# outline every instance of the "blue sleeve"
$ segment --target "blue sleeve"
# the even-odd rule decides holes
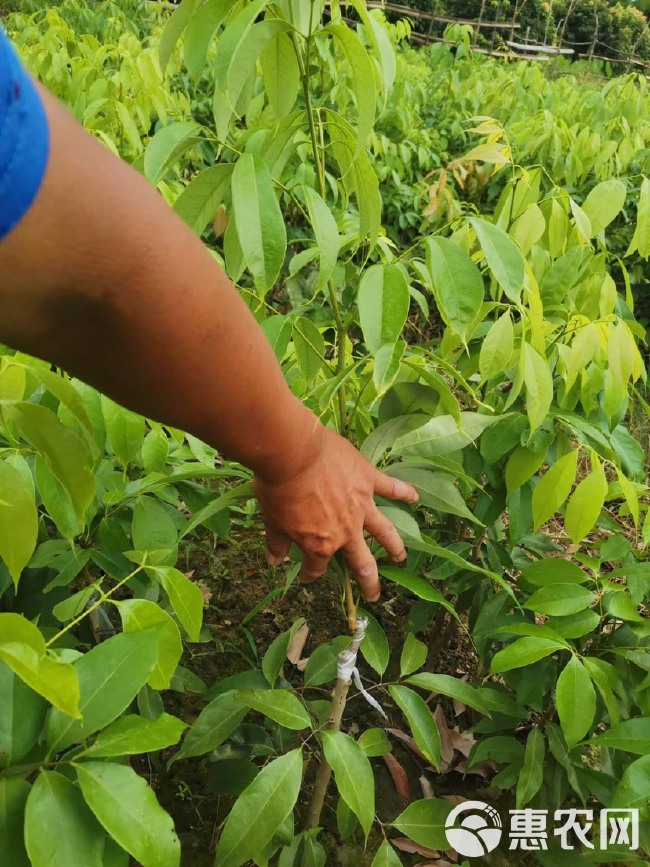
[[[14,228],[25,214],[35,199],[45,174],[49,150],[49,137],[47,119],[41,99],[32,81],[23,67],[13,47],[0,27],[0,240]]]

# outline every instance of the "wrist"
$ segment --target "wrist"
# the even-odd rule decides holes
[[[281,410],[283,423],[281,428],[275,431],[273,439],[256,449],[256,455],[246,463],[262,481],[269,484],[285,481],[301,473],[313,460],[320,451],[325,428],[316,415],[306,408],[298,399],[291,395],[291,404]]]

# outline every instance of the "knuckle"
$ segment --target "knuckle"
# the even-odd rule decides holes
[[[360,577],[369,577],[373,575],[376,571],[376,564],[374,559],[368,561],[362,566],[357,570]]]

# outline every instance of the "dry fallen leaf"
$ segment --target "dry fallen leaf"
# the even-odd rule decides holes
[[[466,758],[468,757],[474,745],[474,737],[469,733],[464,733],[462,734],[455,730],[449,731],[451,742],[455,750],[461,753]]]
[[[301,658],[296,664],[296,666],[300,672],[304,672],[306,668],[309,661],[309,658]]]
[[[200,590],[203,600],[203,604],[205,608],[210,604],[212,597],[212,590],[203,582],[199,581],[197,584]]]
[[[401,837],[399,838],[392,838],[390,842],[399,850],[412,854],[418,854],[430,858],[438,858],[440,854],[438,851],[431,850],[416,843],[405,837]]]
[[[441,745],[441,754],[443,765],[443,770],[448,769],[452,762],[454,757],[454,749],[447,722],[442,709],[439,704],[433,714],[437,724],[440,733]]]
[[[407,746],[410,751],[420,759],[428,764],[429,760],[424,755],[419,748],[412,737],[401,730],[392,728],[388,728],[387,731]]]
[[[462,702],[456,699],[453,699],[453,704],[454,712],[456,717],[460,716],[466,709],[467,706]]]
[[[383,756],[384,761],[390,773],[397,792],[401,796],[410,802],[410,788],[407,773],[391,752]]]
[[[286,657],[288,661],[295,665],[299,662],[309,633],[309,628],[307,624],[303,624],[296,632],[290,642],[287,651]]]
[[[431,798],[435,797],[431,784],[427,778],[423,774],[419,779],[420,784],[422,792],[424,798]]]

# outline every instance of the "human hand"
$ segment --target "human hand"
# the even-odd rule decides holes
[[[342,551],[367,601],[376,601],[380,595],[380,586],[376,561],[364,537],[364,529],[383,546],[394,562],[402,562],[406,556],[405,547],[396,529],[377,507],[372,494],[413,504],[418,500],[417,491],[411,485],[383,474],[369,463],[350,442],[333,431],[319,425],[297,469],[290,474],[270,481],[258,475],[254,479],[254,487],[266,528],[268,563],[277,566],[284,560],[293,541],[305,554],[299,578],[306,583],[316,580],[326,572],[330,558],[338,551]]]

